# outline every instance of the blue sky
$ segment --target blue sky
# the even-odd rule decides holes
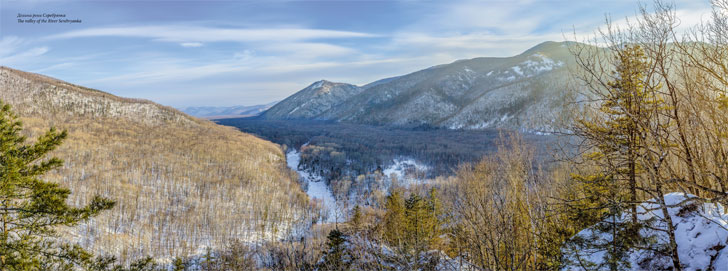
[[[0,0],[0,65],[43,74],[126,97],[144,98],[175,107],[208,105],[219,106],[262,104],[282,99],[320,79],[361,85],[382,78],[400,75],[459,59],[486,56],[512,56],[546,40],[561,41],[575,31],[579,37],[586,37],[603,24],[605,14],[609,14],[617,23],[635,15],[640,2],[629,0],[594,1],[545,0],[541,1],[267,1],[74,1]],[[677,13],[687,26],[709,15],[709,0],[676,0]],[[83,21],[79,24],[17,24],[18,13],[29,14],[55,13]]]

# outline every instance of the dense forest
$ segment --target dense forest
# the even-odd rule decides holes
[[[452,130],[425,126],[413,127],[392,127],[307,120],[265,120],[254,118],[225,119],[217,120],[219,124],[236,127],[242,131],[285,146],[298,149],[307,142],[309,146],[318,146],[323,149],[314,156],[304,160],[309,167],[324,167],[339,174],[343,171],[347,171],[354,176],[373,172],[391,165],[394,159],[401,156],[410,157],[431,167],[430,177],[452,175],[460,164],[476,162],[486,155],[496,151],[495,143],[501,131],[495,129],[481,130]],[[524,138],[535,146],[539,146],[539,158],[545,161],[554,160],[552,154],[558,145],[556,136],[531,134],[524,134]]]

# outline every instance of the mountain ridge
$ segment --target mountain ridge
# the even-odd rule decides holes
[[[451,129],[505,128],[535,131],[553,131],[565,116],[564,102],[569,95],[566,84],[570,77],[566,67],[574,61],[568,49],[570,43],[548,41],[539,44],[517,55],[510,57],[480,57],[454,61],[448,64],[437,65],[407,74],[375,81],[360,87],[346,84],[359,89],[355,91],[345,92],[334,99],[329,97],[325,107],[307,108],[316,105],[320,97],[309,93],[314,84],[290,96],[299,100],[311,100],[308,104],[299,103],[291,104],[289,98],[285,99],[261,114],[264,119],[314,119],[391,126],[414,126],[427,125]],[[283,117],[302,107],[311,114],[289,118]]]
[[[29,114],[33,113],[37,114],[44,110],[51,110],[55,108],[67,109],[62,113],[71,114],[91,115],[98,117],[107,114],[113,117],[121,116],[133,120],[155,120],[155,122],[173,121],[182,124],[199,124],[200,120],[189,116],[174,108],[166,106],[144,99],[122,97],[98,90],[66,82],[47,76],[23,71],[4,66],[0,66],[2,73],[3,84],[8,90],[28,82],[21,82],[25,80],[45,84],[46,86],[28,89],[23,95],[10,95],[8,91],[2,97],[5,101],[16,105],[14,110]],[[34,108],[39,99],[50,103],[41,108]],[[103,104],[95,103],[99,100],[80,98],[90,96],[103,100]],[[154,118],[141,118],[142,114],[154,114]],[[52,99],[52,95],[64,96],[62,98]],[[11,74],[17,75],[13,77],[20,80],[11,80]],[[128,108],[129,105],[137,105],[137,108]],[[64,110],[54,110],[57,112],[45,112],[48,113],[58,113]],[[118,108],[111,108],[114,106],[121,106]]]

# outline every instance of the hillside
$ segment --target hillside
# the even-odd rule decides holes
[[[361,92],[364,88],[349,84],[343,83],[336,83],[323,80],[314,83],[287,98],[270,108],[262,114],[263,118],[268,119],[314,119],[319,117],[325,112],[334,108],[353,96]]]
[[[52,126],[68,130],[69,138],[54,154],[65,161],[65,167],[45,177],[72,189],[71,204],[84,204],[98,193],[117,201],[116,207],[88,223],[66,230],[66,237],[97,252],[109,253],[125,259],[148,255],[160,258],[191,255],[203,252],[205,247],[219,247],[233,239],[248,241],[281,238],[311,221],[314,210],[298,185],[295,174],[287,169],[284,154],[279,146],[233,129],[188,116],[174,109],[143,100],[124,98],[39,75],[2,67],[0,71],[0,100],[11,104],[24,123],[27,134],[32,138]]]
[[[416,126],[425,125],[455,129],[509,128],[525,130],[550,131],[567,115],[564,108],[569,94],[566,90],[569,79],[568,67],[573,60],[566,43],[544,42],[517,56],[502,58],[487,57],[470,59],[432,67],[405,75],[381,80],[361,87],[340,83],[334,86],[345,86],[347,91],[331,92],[337,95],[315,90],[322,85],[318,82],[298,92],[277,104],[261,115],[267,119],[289,119],[298,118],[331,120],[379,125]]]

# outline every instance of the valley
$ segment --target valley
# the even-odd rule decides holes
[[[382,208],[386,195],[398,189],[414,189],[436,186],[447,182],[463,165],[478,162],[482,157],[495,154],[503,136],[514,131],[492,129],[484,130],[455,130],[423,126],[415,128],[392,127],[310,120],[268,120],[260,118],[216,119],[219,124],[234,127],[242,131],[282,145],[286,148],[288,166],[299,173],[301,186],[316,203],[324,206],[323,222],[332,223],[346,220],[355,206],[377,208]],[[566,148],[565,139],[555,135],[533,134],[523,133],[524,142],[538,147],[535,155],[539,165],[546,167],[553,164],[560,152]]]
[[[321,149],[310,148],[309,154],[316,152],[316,158],[303,158],[303,163],[315,161],[324,167],[346,168],[346,175],[357,175],[384,169],[391,166],[397,158],[411,158],[429,168],[427,177],[444,176],[453,174],[459,164],[477,162],[481,157],[496,151],[496,143],[501,133],[509,133],[507,129],[456,130],[425,126],[410,128],[311,120],[269,120],[257,118],[217,119],[216,123],[237,128],[244,132],[256,135],[267,140],[298,150],[306,143]],[[540,147],[538,157],[545,162],[553,160],[553,151],[559,147],[559,136],[536,133],[522,133],[527,140]],[[343,175],[343,171],[328,172],[332,176]],[[305,166],[314,168],[313,164]],[[304,150],[303,155],[308,154]],[[358,161],[353,163],[346,161]]]
[[[99,25],[55,25],[40,32],[28,31],[30,25],[6,24],[5,14],[30,14],[24,3],[2,1],[0,51],[0,271],[68,270],[73,271],[343,271],[610,270],[728,271],[728,39],[728,0],[714,0],[705,5],[657,1],[640,6],[634,16],[594,28],[594,11],[622,9],[622,3],[558,5],[533,2],[309,1],[278,2],[184,1],[170,5],[140,1],[66,3],[70,9],[95,9],[83,19]],[[573,37],[550,41],[565,24],[574,22]]]

